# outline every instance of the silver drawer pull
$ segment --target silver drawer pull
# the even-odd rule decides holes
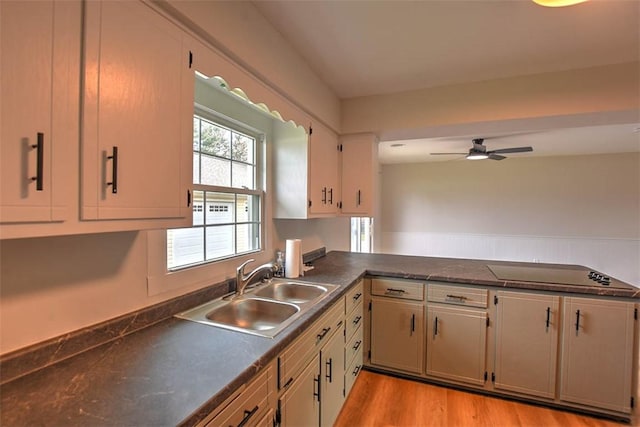
[[[448,299],[453,299],[464,302],[465,301],[468,299],[466,296],[458,295],[453,295],[447,294],[446,297]]]

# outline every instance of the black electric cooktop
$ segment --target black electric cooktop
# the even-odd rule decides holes
[[[628,287],[621,283],[616,283],[604,274],[584,269],[565,269],[545,267],[492,265],[486,265],[499,280],[527,282],[535,282],[551,284],[563,284],[583,286],[590,286],[625,289]]]

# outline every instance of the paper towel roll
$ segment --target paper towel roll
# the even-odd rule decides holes
[[[301,239],[286,239],[285,260],[285,277],[290,278],[296,278],[300,275],[301,265]]]

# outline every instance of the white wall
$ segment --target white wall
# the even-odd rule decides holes
[[[185,20],[191,28],[199,29],[204,38],[263,80],[294,101],[298,107],[315,116],[336,132],[340,130],[340,101],[327,85],[313,72],[305,60],[301,58],[287,40],[265,19],[251,2],[234,1],[169,0],[168,6]]]
[[[459,161],[412,164],[382,165],[382,175],[381,252],[416,255],[522,261],[579,264],[595,268],[627,282],[640,286],[640,153],[626,153],[595,156],[579,156],[512,158],[501,161]]]
[[[302,251],[307,252],[325,246],[328,251],[333,250],[350,251],[350,219],[345,217],[339,217],[337,218],[323,218],[307,220],[275,220],[274,223],[277,235],[280,240],[278,248],[284,250],[284,240],[291,239],[297,238],[302,239]]]

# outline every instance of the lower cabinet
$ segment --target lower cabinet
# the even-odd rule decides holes
[[[364,303],[364,291],[363,280],[346,295],[345,344],[344,351],[345,357],[344,362],[345,366],[344,377],[344,393],[345,398],[348,396],[356,379],[359,374],[363,364],[364,342],[364,317],[363,313]]]
[[[636,314],[634,303],[573,297],[565,297],[563,304],[564,317],[561,368],[560,400],[627,413],[631,413],[631,398],[633,359],[634,326]]]
[[[316,355],[287,391],[282,396],[279,400],[278,407],[280,426],[317,426],[320,418],[320,389],[321,387],[319,355]]]
[[[487,311],[488,301],[488,291],[484,289],[457,286],[436,282],[429,282],[427,292],[427,311],[428,315],[427,328],[427,335],[426,374],[440,378],[482,386],[486,380],[487,330],[489,326],[489,320]]]
[[[495,299],[497,311],[495,323],[496,342],[495,349],[495,389],[503,390],[551,399],[555,397],[556,381],[556,368],[558,349],[558,334],[560,323],[559,296],[516,292],[498,291]]]
[[[426,370],[426,374],[448,379],[480,385],[485,383],[486,361],[487,315],[486,311],[440,306],[433,304],[427,304],[428,313]]]
[[[435,281],[420,285],[426,293],[426,304],[421,301],[420,291],[412,286],[419,282],[391,279],[373,278],[370,283],[368,295],[370,315],[364,328],[368,335],[363,339],[369,350],[369,357],[366,361],[371,367],[424,379],[464,386],[492,393],[515,396],[567,408],[586,410],[629,420],[634,414],[634,401],[639,398],[634,388],[638,383],[638,351],[635,347],[640,339],[638,328],[638,304],[631,300],[543,291],[498,290]],[[348,364],[345,375],[345,387],[350,387],[347,379],[352,368]]]
[[[424,347],[424,303],[404,299],[408,296],[415,295],[422,300],[423,290],[418,293],[413,292],[413,286],[425,287],[422,283],[372,279],[372,295],[369,306],[371,323],[370,360],[372,365],[408,372],[417,373],[423,373]]]
[[[279,397],[275,417],[276,425],[293,427],[304,426],[330,426],[334,424],[362,364],[363,347],[362,342],[362,308],[363,292],[362,283],[359,283],[347,293],[346,297],[339,300],[280,354],[277,363]],[[355,369],[353,363],[357,364],[358,368],[355,374],[347,376],[346,368]],[[345,315],[349,323],[348,328],[345,322]],[[349,380],[349,390],[346,389]]]
[[[345,360],[344,343],[344,334],[339,332],[334,334],[330,340],[321,351],[321,372],[322,376],[320,425],[324,427],[329,427],[333,425],[345,401],[344,386]]]

